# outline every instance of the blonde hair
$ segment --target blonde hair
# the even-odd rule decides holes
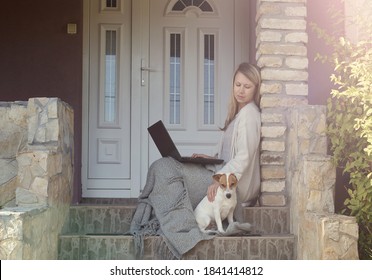
[[[224,126],[221,130],[226,130],[228,126],[233,120],[239,111],[238,104],[234,96],[234,83],[237,73],[241,73],[253,83],[255,87],[255,94],[253,99],[258,108],[260,108],[260,101],[261,97],[260,92],[261,80],[260,69],[256,66],[252,64],[246,63],[241,63],[238,67],[234,74],[233,79],[233,85],[230,97],[230,101],[229,101],[227,118],[226,118]]]

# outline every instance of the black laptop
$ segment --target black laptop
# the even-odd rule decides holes
[[[211,158],[203,158],[199,157],[195,158],[191,157],[182,157],[176,147],[162,121],[160,120],[148,128],[148,131],[152,138],[160,153],[164,157],[171,157],[181,162],[187,163],[210,164],[219,164],[223,163],[223,159]]]

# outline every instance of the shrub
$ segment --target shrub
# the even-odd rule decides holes
[[[352,42],[344,37],[335,38],[312,24],[313,29],[333,47],[332,61],[334,65],[334,72],[330,77],[335,86],[331,93],[327,106],[328,134],[332,156],[334,163],[350,175],[350,188],[348,192],[349,196],[344,203],[346,207],[344,213],[355,216],[359,226],[359,259],[372,259],[372,40],[371,36],[372,32],[371,22],[359,16],[357,22],[358,26],[363,26],[366,36],[356,42]],[[324,61],[328,58],[318,54],[318,58]]]

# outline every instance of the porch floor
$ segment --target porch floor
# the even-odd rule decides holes
[[[69,220],[64,233],[59,236],[59,259],[106,259],[110,260],[127,259],[136,259],[134,248],[134,241],[132,236],[124,234],[128,232],[132,216],[135,210],[137,199],[106,199],[83,199],[81,203],[70,207]],[[183,256],[183,259],[247,259],[251,260],[264,259],[295,259],[294,252],[295,241],[294,236],[289,233],[289,209],[285,207],[246,207],[243,218],[255,226],[251,236],[223,237],[217,236],[211,240],[199,242],[193,249]],[[145,237],[145,246],[144,259],[156,259],[156,248],[161,240],[160,236]]]

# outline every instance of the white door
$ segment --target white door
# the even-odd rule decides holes
[[[185,156],[195,152],[211,154],[221,135],[218,127],[222,125],[226,115],[227,103],[231,88],[231,77],[236,64],[248,57],[247,40],[249,34],[244,26],[248,26],[247,0],[84,0],[84,59],[82,183],[83,197],[138,197],[145,181],[149,165],[160,156],[147,132],[147,127],[162,118],[181,153]],[[243,9],[247,9],[247,14],[241,13]]]
[[[234,53],[234,1],[178,1],[158,0],[150,2],[150,65],[153,70],[150,74],[151,87],[149,95],[150,99],[149,114],[150,124],[162,118],[164,122],[182,155],[190,155],[195,152],[208,154],[212,155],[220,137],[219,129],[222,125],[226,116],[227,103],[231,87],[231,77],[235,68]],[[150,162],[160,157],[159,153],[151,141],[150,150]]]
[[[87,92],[85,101],[88,105],[84,113],[85,117],[84,128],[83,167],[82,171],[83,197],[125,197],[138,196],[139,190],[139,179],[135,168],[137,164],[136,145],[132,145],[133,117],[131,113],[132,103],[131,72],[132,68],[131,63],[131,49],[132,15],[131,0],[94,0],[85,2],[85,13],[88,13],[89,27],[84,34],[88,42],[88,71]]]

